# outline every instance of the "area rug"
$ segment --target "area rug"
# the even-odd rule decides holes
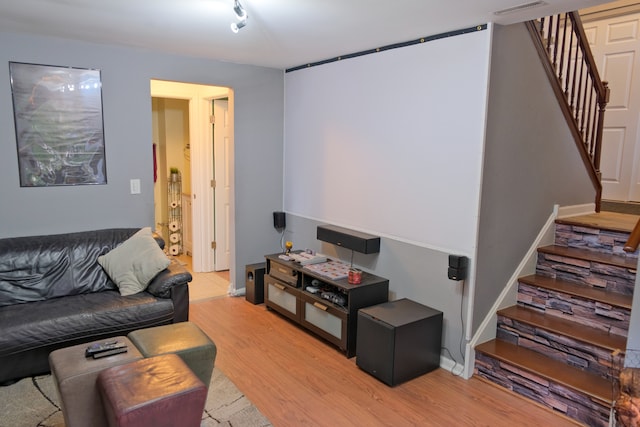
[[[46,375],[23,379],[12,385],[0,388],[0,400],[2,407],[0,414],[0,427],[64,427],[65,425],[56,390],[51,375]],[[213,373],[203,416],[201,427],[222,426],[232,426],[253,427],[272,426],[269,421],[220,370],[216,368]]]

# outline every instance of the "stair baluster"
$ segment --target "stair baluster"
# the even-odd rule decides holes
[[[601,182],[600,161],[605,108],[609,100],[609,89],[607,83],[601,80],[581,21],[577,12],[568,12],[527,22],[528,28],[564,114],[596,192],[596,212],[600,211],[602,187]]]

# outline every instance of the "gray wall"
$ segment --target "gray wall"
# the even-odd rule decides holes
[[[555,203],[564,206],[591,203],[595,200],[595,193],[578,152],[524,24],[495,27],[492,52],[487,124],[479,225],[473,330],[477,329],[551,213]]]
[[[235,194],[236,282],[239,288],[244,286],[244,265],[259,261],[269,249],[269,241],[272,237],[271,212],[282,207],[283,74],[280,70],[163,54],[150,51],[9,33],[0,34],[0,92],[0,188],[3,200],[0,204],[0,237],[46,234],[124,226],[152,226],[154,221],[152,150],[152,119],[150,80],[157,79],[232,87],[235,97]],[[16,147],[8,61],[100,69],[102,76],[103,110],[108,184],[95,186],[24,188],[19,187]],[[142,194],[129,195],[129,181],[132,177],[141,179]]]

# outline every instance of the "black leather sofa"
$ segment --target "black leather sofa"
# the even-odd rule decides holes
[[[140,229],[122,228],[43,236],[35,236],[0,239],[0,384],[6,384],[21,378],[50,372],[48,357],[51,350],[125,334],[138,329],[188,320],[189,302],[188,283],[193,277],[183,266],[172,260],[169,266],[155,276],[144,291],[123,297],[116,286],[98,263],[97,258],[115,248]],[[161,248],[165,241],[154,235]]]

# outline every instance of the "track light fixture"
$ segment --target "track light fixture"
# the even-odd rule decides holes
[[[239,0],[234,0],[234,11],[236,15],[239,20],[246,20],[247,16],[246,10],[244,8],[240,3]]]
[[[242,20],[237,23],[231,23],[231,29],[234,33],[238,33],[240,29],[246,26],[246,20]]]
[[[231,23],[231,30],[236,33],[247,24],[247,20],[248,16],[246,11],[241,4],[239,0],[234,0],[234,5],[233,9],[239,21],[239,22],[235,23]]]

